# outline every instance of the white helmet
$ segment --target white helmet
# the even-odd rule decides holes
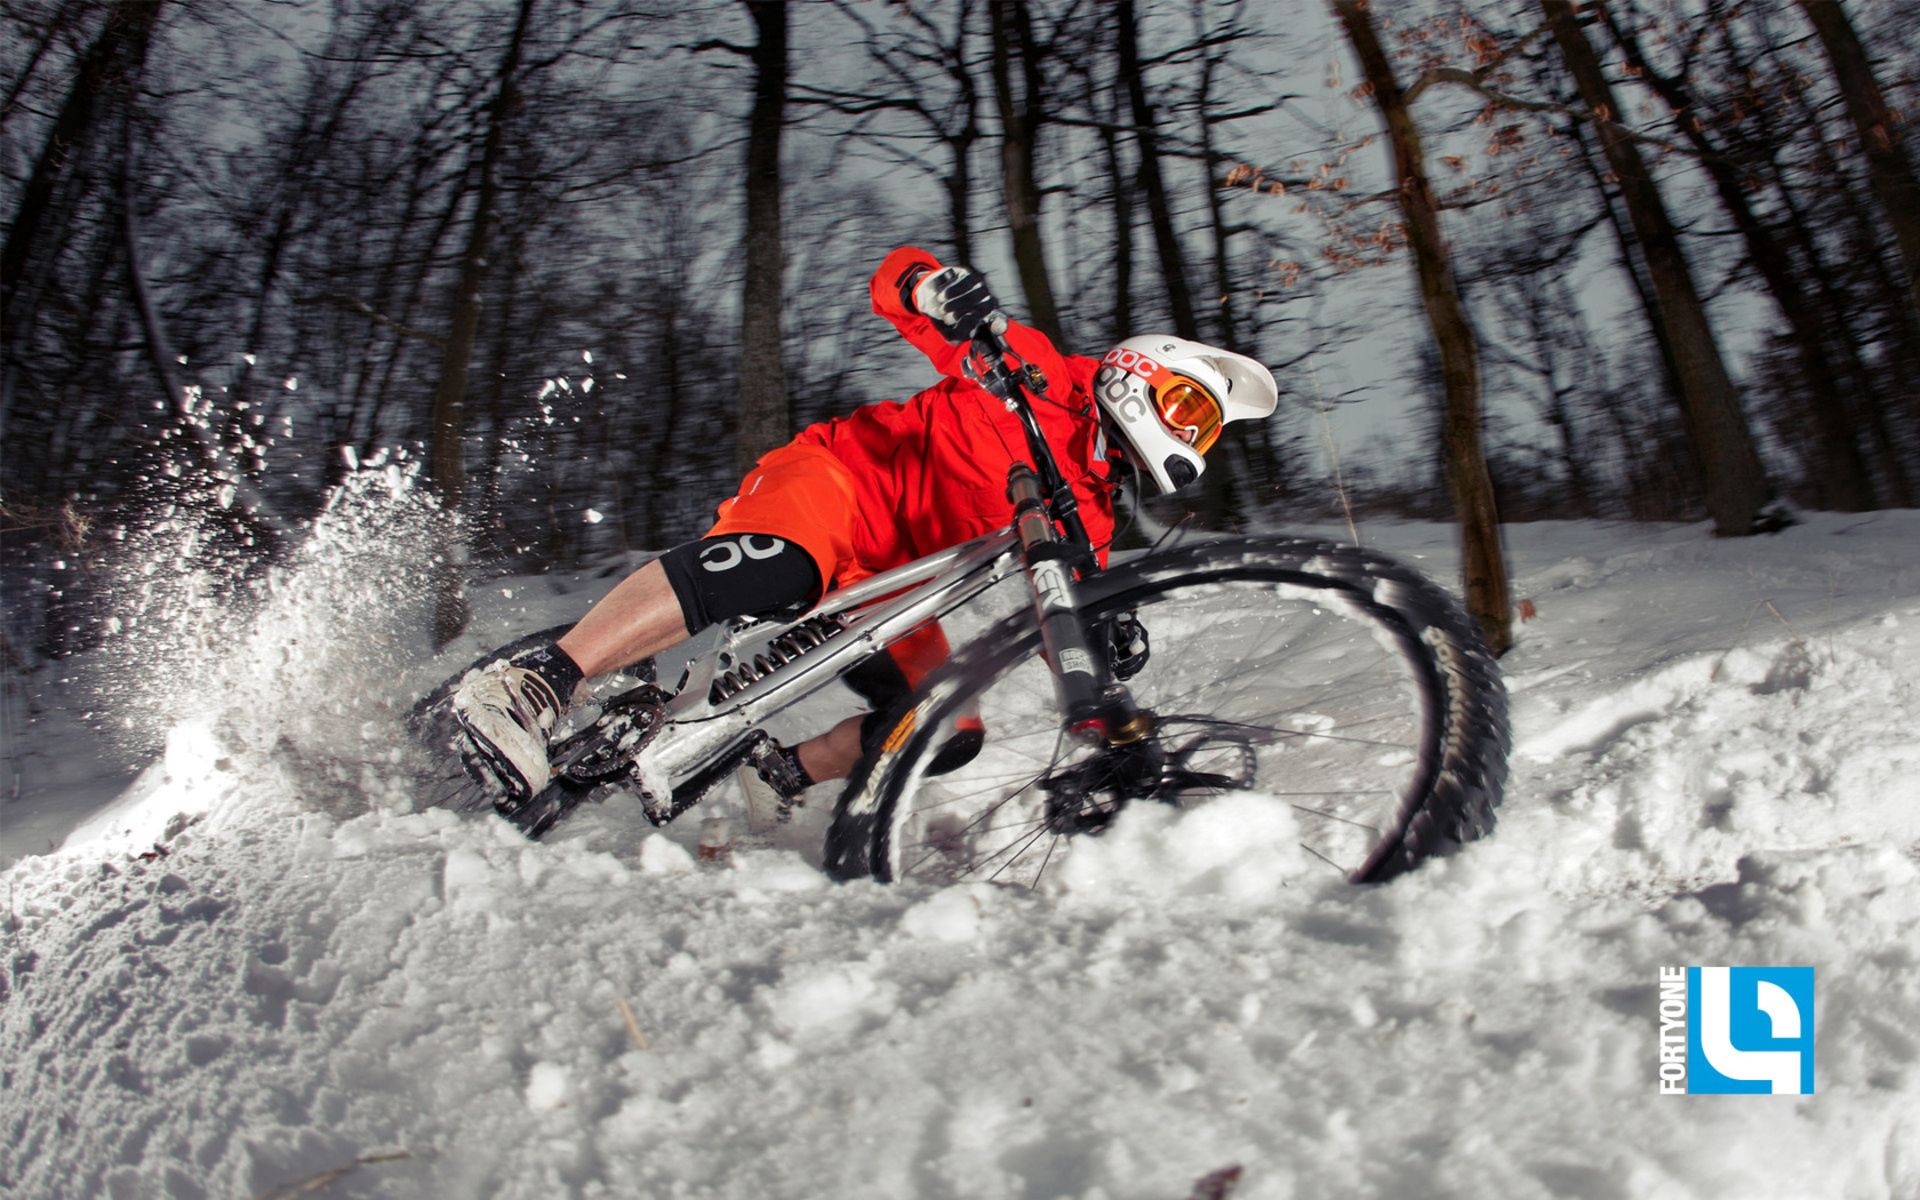
[[[1263,418],[1275,411],[1278,390],[1270,370],[1252,358],[1168,335],[1148,334],[1128,338],[1106,353],[1094,379],[1093,393],[1107,416],[1106,428],[1122,440],[1125,452],[1154,482],[1159,492],[1172,492],[1195,481],[1205,469],[1204,453],[1215,443],[1224,424],[1237,420]]]

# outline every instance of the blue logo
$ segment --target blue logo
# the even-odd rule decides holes
[[[1662,969],[1662,1005],[1661,1092],[1677,1092],[1682,1078],[1686,1094],[1812,1094],[1814,1090],[1814,969],[1810,967],[1690,967],[1685,969],[1685,1048],[1683,1058],[1677,1042],[1672,1000],[1678,1000],[1678,968]]]

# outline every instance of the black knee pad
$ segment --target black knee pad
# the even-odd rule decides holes
[[[662,557],[663,568],[679,602],[690,635],[716,622],[740,616],[767,616],[808,607],[822,594],[818,568],[804,548],[782,538],[752,533],[714,536],[678,546]]]

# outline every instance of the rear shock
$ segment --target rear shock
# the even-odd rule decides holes
[[[809,619],[773,639],[761,653],[718,674],[710,687],[709,702],[717,705],[735,695],[760,679],[824,644],[844,630],[844,618],[836,613]]]

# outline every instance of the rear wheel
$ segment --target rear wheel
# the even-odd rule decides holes
[[[1150,736],[1124,747],[1090,746],[1064,735],[1031,617],[1010,617],[958,652],[897,717],[881,748],[863,763],[841,798],[827,846],[827,865],[837,876],[1038,884],[1076,837],[1098,834],[1134,803],[1191,806],[1223,792],[1242,791],[1290,808],[1300,847],[1356,882],[1385,881],[1431,854],[1490,832],[1505,776],[1508,738],[1504,689],[1477,632],[1449,595],[1402,563],[1357,548],[1309,539],[1248,538],[1203,542],[1113,569],[1083,587],[1084,612],[1092,627],[1135,619],[1147,633],[1147,658],[1126,685],[1155,726]],[[976,711],[986,727],[986,746],[968,768],[936,780],[929,768],[940,749]]]

